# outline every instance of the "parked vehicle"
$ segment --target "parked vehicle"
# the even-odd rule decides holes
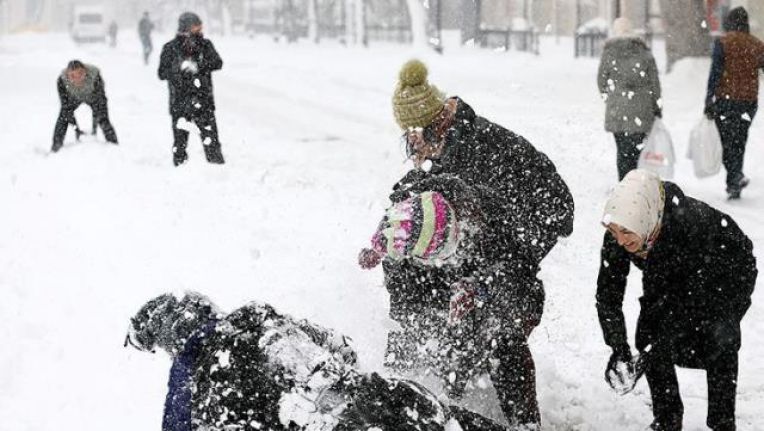
[[[73,39],[78,43],[87,42],[106,42],[108,33],[108,27],[102,6],[74,6],[72,24],[70,31]]]

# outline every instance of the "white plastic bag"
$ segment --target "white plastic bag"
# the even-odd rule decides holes
[[[721,138],[717,127],[714,121],[703,117],[697,125],[692,130],[690,136],[690,141],[688,147],[687,157],[693,160],[694,173],[699,178],[713,176],[719,172],[722,164],[722,147]]]
[[[675,157],[672,140],[669,132],[663,123],[660,118],[656,118],[648,136],[641,151],[638,163],[638,168],[649,170],[657,174],[663,179],[673,178]]]

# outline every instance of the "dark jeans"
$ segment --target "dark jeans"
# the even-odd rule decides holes
[[[93,115],[93,133],[96,133],[96,124],[101,127],[106,140],[114,144],[118,143],[117,137],[114,129],[109,119],[106,97],[88,105],[91,107]],[[58,151],[62,146],[69,124],[77,126],[74,116],[74,112],[79,105],[62,106],[55,126],[54,131],[52,150],[54,152]]]
[[[744,178],[743,169],[745,150],[749,129],[757,110],[757,103],[740,101],[722,100],[714,103],[715,120],[721,137],[723,150],[723,163],[727,172],[726,183],[729,191],[740,191],[740,181]]]
[[[147,37],[141,36],[141,41],[143,49],[143,55],[144,63],[147,64],[151,53],[153,51],[153,47],[152,42],[150,37]]]
[[[535,364],[526,340],[523,336],[513,339],[506,338],[500,340],[498,347],[492,357],[498,361],[498,366],[492,369],[491,376],[492,382],[496,390],[503,413],[511,424],[539,424],[541,419],[538,405],[536,389],[536,373]]]
[[[684,409],[680,395],[675,366],[705,369],[707,373],[708,397],[708,406],[707,425],[714,431],[728,431],[735,430],[735,409],[736,387],[738,372],[738,351],[740,344],[740,333],[739,322],[718,321],[701,324],[697,330],[690,329],[667,346],[653,350],[645,373],[651,393],[655,423],[660,424],[659,430],[674,431],[681,431],[682,418]]]
[[[222,164],[224,163],[221,147],[218,137],[218,131],[214,111],[209,111],[190,116],[176,115],[172,115],[172,126],[174,139],[173,152],[173,157],[174,165],[177,166],[184,163],[188,158],[186,151],[189,133],[188,131],[178,128],[178,120],[183,118],[187,121],[195,123],[200,132],[200,137],[202,141],[207,161],[211,163]]]
[[[614,133],[617,149],[617,165],[619,180],[622,180],[627,173],[637,168],[640,154],[641,151],[639,147],[644,141],[647,135],[643,133]]]

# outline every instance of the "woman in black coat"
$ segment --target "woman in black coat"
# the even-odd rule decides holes
[[[521,331],[502,323],[511,320],[509,316],[498,323],[503,328],[494,353],[501,359],[501,365],[492,376],[506,417],[511,422],[532,425],[540,423],[535,387],[535,368],[526,340],[540,318],[543,306],[543,286],[536,276],[540,263],[561,237],[571,235],[573,227],[573,201],[570,191],[550,159],[521,136],[476,114],[470,106],[458,97],[447,97],[427,81],[427,67],[418,60],[411,60],[402,67],[393,97],[393,110],[409,155],[416,166],[396,184],[390,199],[395,205],[427,190],[441,192],[448,199],[451,186],[437,187],[437,178],[454,177],[473,190],[486,217],[481,250],[462,260],[462,265],[421,266],[409,259],[383,261],[386,288],[390,294],[390,314],[404,329],[400,332],[391,332],[388,341],[388,365],[405,368],[410,365],[406,358],[415,350],[410,341],[426,344],[428,338],[437,338],[446,321],[449,306],[458,305],[456,315],[463,313],[457,300],[467,287],[486,286],[501,296],[508,292],[522,292],[517,297],[509,295],[493,304],[522,306]],[[453,388],[456,396],[460,393],[458,377]]]
[[[635,169],[617,186],[606,205],[603,222],[608,230],[604,237],[597,293],[597,308],[606,343],[613,349],[607,373],[616,372],[620,363],[633,364],[622,309],[623,298],[631,263],[643,272],[643,293],[635,343],[642,359],[636,362],[638,373],[644,369],[652,396],[654,420],[652,430],[681,430],[683,410],[674,366],[707,370],[709,392],[708,426],[716,431],[735,430],[735,397],[738,368],[738,351],[741,343],[740,322],[750,305],[757,272],[752,242],[740,229],[731,217],[698,200],[685,196],[676,184],[661,181],[655,174]]]

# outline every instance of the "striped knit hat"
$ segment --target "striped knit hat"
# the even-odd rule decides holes
[[[411,60],[404,64],[399,74],[399,81],[394,91],[393,100],[393,109],[396,121],[403,130],[428,127],[432,122],[443,109],[446,98],[434,85],[430,85],[427,80],[428,71],[426,66],[420,60]]]
[[[375,251],[397,260],[410,257],[425,263],[446,259],[454,253],[458,244],[459,231],[455,211],[448,201],[438,192],[428,191],[398,203],[389,208],[386,215],[372,239],[372,245]]]

